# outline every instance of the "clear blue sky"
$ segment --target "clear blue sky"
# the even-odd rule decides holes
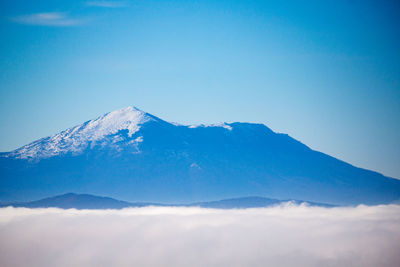
[[[264,123],[275,131],[286,133],[315,149],[362,167],[400,178],[400,7],[396,1],[349,0],[345,1],[167,1],[38,1],[2,0],[0,4],[0,151],[12,150],[36,139],[53,134],[109,111],[132,105],[166,120],[185,124],[240,121]]]

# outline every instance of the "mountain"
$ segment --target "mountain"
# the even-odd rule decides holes
[[[38,208],[42,208],[55,207],[65,209],[73,208],[80,209],[120,209],[130,207],[134,205],[128,202],[116,200],[112,198],[104,197],[100,197],[87,194],[78,194],[68,193],[62,195],[51,197],[46,198],[39,200],[29,202],[5,203],[1,203],[0,206],[12,206],[17,207]]]
[[[189,204],[189,206],[199,206],[205,208],[231,209],[234,208],[251,208],[266,207],[278,205],[285,203],[290,203],[294,204],[299,205],[304,203],[311,206],[328,207],[335,207],[335,205],[331,205],[322,203],[308,202],[300,200],[291,200],[293,199],[281,200],[262,197],[242,197],[240,198],[225,199],[216,201],[202,202]]]
[[[308,205],[315,206],[332,207],[334,206],[318,203],[310,203],[302,201],[292,200],[281,200],[258,197],[251,197],[228,199],[216,201],[185,204],[172,204],[148,203],[142,202],[132,203],[118,200],[106,197],[102,197],[86,194],[80,194],[69,193],[61,195],[42,199],[37,201],[13,203],[0,203],[0,207],[4,207],[11,206],[15,207],[38,208],[47,208],[52,207],[65,209],[69,209],[73,208],[78,209],[121,209],[131,207],[165,206],[216,208],[221,209],[246,208],[250,208],[267,207],[287,203],[300,204],[305,203]]]
[[[171,203],[203,202],[215,199],[226,199],[256,195],[279,199],[301,199],[307,201],[341,205],[356,204],[372,204],[389,203],[400,199],[400,180],[387,177],[375,172],[358,168],[310,148],[285,134],[276,133],[263,124],[245,123],[226,123],[210,125],[181,125],[168,122],[133,107],[129,107],[108,113],[100,117],[54,135],[36,141],[13,151],[0,154],[0,201],[29,201],[67,192],[81,192],[91,194],[108,196],[129,201]]]

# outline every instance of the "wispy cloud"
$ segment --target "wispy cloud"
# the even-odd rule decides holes
[[[86,19],[78,18],[74,18],[70,17],[67,13],[59,12],[48,12],[44,13],[37,13],[13,17],[12,20],[17,23],[28,25],[53,26],[64,27],[81,25],[88,21]]]
[[[289,204],[276,207],[240,210],[223,210],[192,208],[152,207],[117,210],[78,210],[7,208],[0,209],[0,266],[8,266],[37,266],[195,266],[316,266],[400,266],[400,205],[364,206],[341,208],[323,208]]]
[[[85,3],[89,6],[99,7],[110,8],[119,8],[128,6],[128,3],[125,1],[89,1]]]

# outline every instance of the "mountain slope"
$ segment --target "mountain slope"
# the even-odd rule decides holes
[[[298,205],[305,203],[305,204],[313,206],[326,207],[336,207],[333,205],[325,204],[321,203],[307,202],[299,200],[281,200],[262,197],[240,197],[242,198],[225,199],[217,201],[203,202],[190,204],[190,206],[199,206],[205,208],[231,209],[232,208],[251,208],[266,207],[283,204],[284,203],[290,203]]]
[[[134,201],[167,202],[194,202],[259,195],[280,199],[302,199],[308,201],[337,204],[372,204],[387,203],[400,199],[400,181],[374,172],[358,168],[329,156],[311,149],[287,135],[275,133],[263,124],[236,123],[213,125],[186,126],[169,123],[135,108],[129,107],[105,115],[50,137],[44,138],[9,153],[2,153],[0,157],[0,201],[25,201],[68,192],[82,192],[99,195],[108,195],[116,198]]]
[[[94,120],[88,121],[78,126],[66,130],[62,132],[46,138],[44,138],[22,147],[8,154],[7,156],[22,159],[42,159],[65,154],[78,155],[82,153],[88,147],[92,148],[96,146],[107,146],[110,148],[118,148],[118,145],[112,146],[122,140],[117,133],[123,130],[129,138],[140,129],[140,125],[149,121],[155,121],[155,118],[133,107],[129,107],[123,109],[108,113]],[[135,147],[140,141],[140,139],[129,140],[129,144]],[[106,138],[112,136],[114,138]]]
[[[12,206],[16,207],[37,208],[42,208],[55,207],[65,209],[73,208],[80,209],[120,209],[130,207],[133,205],[132,203],[121,201],[106,197],[102,197],[94,196],[87,194],[78,194],[68,193],[62,195],[51,197],[29,202],[11,203],[4,203],[0,204],[0,206]]]

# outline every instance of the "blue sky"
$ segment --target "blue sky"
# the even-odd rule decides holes
[[[166,120],[189,124],[202,123],[243,121],[264,123],[275,131],[287,133],[311,147],[356,165],[400,178],[400,7],[395,1],[253,1],[12,1],[0,1],[0,151],[9,151],[39,138],[53,134],[109,111],[132,105]]]

